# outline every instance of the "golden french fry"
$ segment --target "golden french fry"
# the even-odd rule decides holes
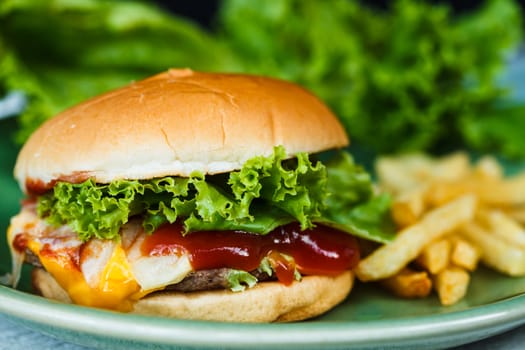
[[[492,233],[506,240],[510,243],[525,249],[525,228],[502,211],[498,210],[482,210],[477,215],[477,219]]]
[[[467,153],[457,153],[443,158],[433,158],[420,154],[416,154],[385,158],[377,163],[379,185],[394,195],[391,213],[394,220],[402,228],[395,240],[372,252],[361,261],[356,270],[356,276],[363,281],[382,280],[382,284],[398,295],[412,294],[410,283],[418,280],[414,271],[407,270],[408,264],[415,262],[432,276],[434,286],[443,305],[450,305],[461,299],[466,292],[470,278],[469,271],[475,270],[480,261],[493,269],[512,276],[525,276],[525,172],[510,178],[505,178],[503,168],[494,156],[484,156],[471,166]],[[461,209],[456,203],[470,197],[472,202]]]
[[[432,242],[426,245],[416,260],[417,264],[432,274],[436,274],[448,266],[450,257],[451,247],[451,243],[447,238],[443,238]]]
[[[516,206],[503,208],[503,209],[507,215],[522,225],[525,225],[525,205],[520,205],[522,206]]]
[[[460,196],[468,194],[472,194],[476,192],[476,187],[474,183],[468,180],[460,180],[455,182],[443,181],[437,181],[431,184],[426,194],[426,198],[425,199],[429,206],[440,206]]]
[[[503,178],[503,169],[497,160],[497,159],[492,156],[484,156],[479,159],[475,166],[474,171],[474,175],[480,178],[485,179],[499,180]]]
[[[435,160],[433,165],[431,169],[431,179],[437,179],[449,181],[455,181],[461,179],[465,177],[471,172],[470,165],[469,157],[466,152],[456,152],[449,155],[440,158]]]
[[[502,239],[496,235],[492,234],[477,223],[471,222],[461,226],[459,230],[461,234],[480,248],[482,253],[481,258],[482,262],[496,270],[511,276],[525,276],[525,249],[521,248]]]
[[[438,295],[442,305],[451,305],[457,302],[463,298],[467,291],[470,279],[470,275],[464,269],[457,267],[449,267],[434,276],[434,287]]]
[[[405,157],[393,158],[395,157],[379,157],[375,163],[375,168],[381,187],[394,194],[400,193],[411,189],[418,186],[418,181],[410,171],[408,166],[404,163],[412,162],[414,160],[409,160]]]
[[[416,271],[406,268],[393,276],[381,281],[381,285],[396,295],[405,298],[420,298],[428,296],[432,289],[432,282],[427,272],[425,271]]]
[[[494,206],[514,206],[525,205],[525,173],[515,176],[504,181],[477,182],[476,190],[481,202]]]
[[[393,201],[391,209],[392,218],[396,224],[401,227],[405,227],[417,222],[425,210],[424,193],[424,188],[419,187],[410,191],[402,193]]]
[[[457,266],[469,271],[473,271],[476,269],[481,256],[481,251],[478,247],[466,240],[455,236],[452,240],[452,246],[450,259],[451,263]]]
[[[421,184],[437,179],[451,181],[460,179],[464,177],[470,172],[468,155],[464,152],[458,152],[439,159],[432,158],[423,154],[408,154],[396,157],[382,157],[377,160],[375,166],[379,181],[382,187],[396,194],[411,190]]]
[[[439,206],[461,195],[469,193],[476,194],[479,198],[481,203],[491,206],[514,206],[525,205],[525,174],[509,179],[499,181],[493,178],[481,178],[471,177],[456,181],[437,181],[432,184],[427,192],[426,201],[433,206]]]
[[[358,278],[363,281],[367,281],[383,279],[392,276],[398,272],[410,262],[415,259],[426,245],[467,222],[473,218],[477,202],[476,198],[470,194],[459,198],[441,207],[432,210],[423,216],[419,222],[400,231],[394,240],[380,247],[362,260],[358,265],[355,272]]]

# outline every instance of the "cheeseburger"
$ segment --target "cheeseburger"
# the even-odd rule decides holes
[[[353,285],[353,269],[360,259],[357,236],[367,238],[376,227],[371,217],[380,217],[386,206],[373,192],[368,174],[354,163],[345,151],[324,152],[347,147],[348,139],[339,121],[321,101],[301,87],[280,80],[239,74],[213,74],[174,69],[99,96],[66,110],[42,125],[29,139],[18,156],[14,173],[26,196],[20,213],[12,218],[7,235],[13,258],[13,284],[19,279],[21,264],[33,264],[32,280],[35,290],[45,297],[59,301],[114,310],[189,319],[248,322],[294,321],[313,317],[325,312],[345,299]]]

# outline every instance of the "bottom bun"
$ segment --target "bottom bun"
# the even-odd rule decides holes
[[[307,276],[289,286],[284,285],[277,282],[261,282],[254,287],[241,292],[232,292],[228,290],[219,290],[187,293],[171,292],[159,292],[148,296],[136,302],[132,312],[140,314],[162,316],[174,318],[217,321],[238,322],[286,322],[302,320],[314,317],[324,313],[343,301],[352,289],[354,276],[352,272],[348,271],[336,276]],[[47,298],[63,302],[72,303],[67,294],[58,284],[51,275],[41,268],[35,268],[33,272],[33,284],[40,294]]]

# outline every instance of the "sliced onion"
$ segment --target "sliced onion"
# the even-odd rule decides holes
[[[144,233],[137,236],[127,253],[127,257],[133,274],[137,282],[141,287],[145,291],[161,289],[171,284],[177,283],[183,280],[193,269],[190,263],[189,257],[186,255],[179,256],[175,255],[155,256],[144,255],[141,250],[141,246],[146,236]]]
[[[92,288],[97,288],[101,281],[102,275],[109,261],[112,256],[117,244],[112,241],[96,239],[91,239],[83,248],[80,257],[80,268],[88,285]]]

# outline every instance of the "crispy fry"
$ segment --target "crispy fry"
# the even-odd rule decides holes
[[[503,273],[513,276],[525,276],[525,250],[514,245],[489,232],[477,223],[471,222],[461,226],[460,230],[461,234],[474,243],[480,248],[482,253],[481,260],[487,265]]]
[[[505,240],[511,244],[514,244],[525,249],[525,229],[518,223],[502,211],[498,210],[484,210],[477,213],[477,218],[489,231]]]
[[[451,305],[463,298],[467,291],[470,279],[470,275],[464,269],[457,267],[449,267],[436,275],[434,279],[434,286],[442,305]]]
[[[473,271],[476,269],[481,256],[481,251],[478,247],[466,240],[459,237],[452,237],[449,239],[451,242],[451,246],[452,246],[450,259],[451,263],[457,266],[469,271]]]
[[[474,170],[474,175],[480,178],[484,179],[501,180],[503,177],[503,170],[497,159],[492,156],[485,156],[480,158],[476,164]]]
[[[379,186],[393,194],[394,198],[391,210],[392,217],[401,229],[394,241],[381,247],[364,258],[356,269],[356,276],[363,281],[383,280],[383,284],[394,284],[387,287],[399,296],[411,290],[402,284],[407,274],[405,267],[414,262],[432,276],[434,285],[443,305],[450,305],[461,299],[466,292],[469,281],[469,271],[474,271],[480,262],[502,273],[513,276],[525,276],[525,172],[507,179],[501,165],[494,156],[484,156],[471,166],[467,153],[456,153],[439,159],[417,154],[383,158],[377,163]],[[464,198],[473,198],[470,209],[463,208],[462,215],[449,210],[451,205]],[[444,229],[448,220],[450,230]],[[456,234],[449,234],[454,227]]]
[[[476,184],[470,181],[459,180],[461,181],[449,182],[451,181],[437,181],[431,184],[428,191],[426,193],[426,201],[429,206],[440,206],[460,196],[467,194],[472,194],[476,193]]]
[[[433,161],[431,168],[431,178],[449,181],[456,181],[465,177],[470,173],[470,164],[468,155],[464,152],[456,152],[449,155]]]
[[[473,218],[477,202],[475,197],[470,195],[466,195],[455,200],[439,208],[433,210],[424,215],[419,222],[402,230],[393,241],[380,247],[371,254],[362,260],[357,267],[356,271],[357,277],[363,281],[368,281],[382,279],[393,276],[411,261],[415,259],[426,245],[463,224],[469,221]]]
[[[417,153],[394,157],[381,157],[376,162],[376,172],[378,175],[379,181],[385,189],[395,194],[406,192],[420,185],[436,179],[451,181],[459,180],[467,175],[470,171],[469,164],[469,160],[467,154],[463,152],[457,152],[437,160],[425,155]]]
[[[481,178],[471,177],[456,181],[435,181],[428,189],[426,199],[429,205],[434,206],[439,206],[458,196],[470,193],[478,196],[481,202],[489,206],[514,206],[525,205],[525,174],[510,179],[498,181],[496,178]]]
[[[507,215],[522,225],[525,225],[525,205],[520,205],[522,206],[508,207],[503,208],[503,209]]]
[[[393,201],[391,209],[391,213],[394,220],[400,227],[405,227],[417,222],[425,210],[424,196],[425,190],[422,186],[401,194]]]
[[[413,188],[418,186],[418,180],[409,169],[410,168],[407,164],[421,161],[422,162],[426,162],[426,157],[417,158],[413,157],[403,156],[398,158],[388,157],[379,157],[375,164],[375,169],[382,187],[390,192],[395,194],[411,190]]]
[[[506,180],[486,183],[478,183],[477,186],[476,191],[481,201],[489,205],[496,206],[500,205],[502,206],[521,205],[525,205],[525,173],[519,175]]]
[[[428,296],[432,289],[432,282],[427,272],[425,271],[415,271],[408,268],[405,268],[395,275],[386,279],[381,281],[381,285],[389,290],[396,295],[405,298],[420,298]]]
[[[416,260],[419,266],[430,272],[431,274],[435,274],[441,271],[448,266],[450,257],[451,247],[451,241],[445,238],[443,238],[432,242],[424,247],[424,248]]]

